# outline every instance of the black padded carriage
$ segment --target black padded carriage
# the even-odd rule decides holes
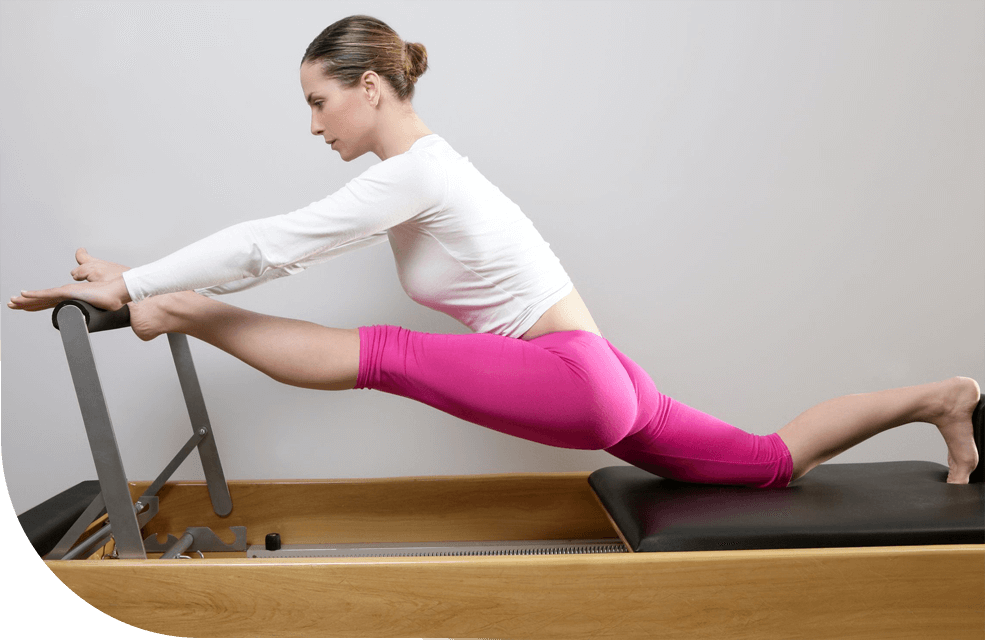
[[[985,544],[985,450],[985,394],[973,414],[974,435],[980,460],[967,485],[947,484],[948,467],[936,463],[917,461],[820,465],[784,489],[767,489],[686,483],[663,478],[634,467],[616,466],[597,470],[589,476],[589,482],[628,545],[636,552],[966,544]]]
[[[600,469],[589,475],[589,482],[631,548],[639,552],[963,544],[985,544],[985,482],[962,485],[946,484],[948,468],[933,462],[907,461],[851,464],[822,464],[784,489],[769,489],[691,484],[661,478],[634,467],[618,466]]]

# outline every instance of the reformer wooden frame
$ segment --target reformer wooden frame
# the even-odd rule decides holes
[[[511,639],[660,638],[770,639],[979,638],[985,625],[985,544],[854,548],[520,556],[274,559],[246,559],[245,554],[216,553],[184,560],[120,560],[47,561],[47,566],[72,590],[97,609],[135,627],[169,635],[196,637],[478,637]],[[588,472],[352,480],[229,482],[234,508],[226,519],[213,514],[205,483],[170,483],[160,491],[161,511],[143,532],[180,534],[187,526],[209,526],[230,541],[229,526],[246,525],[249,544],[263,544],[265,533],[277,531],[287,543],[513,540],[621,537],[587,482]],[[133,483],[130,490],[135,500],[149,483]]]
[[[122,482],[130,494],[106,498],[110,517],[123,512],[129,527],[132,502],[155,492],[160,511],[138,530],[130,526],[129,559],[113,559],[113,542],[96,551],[88,560],[46,560],[46,565],[75,593],[102,612],[136,627],[163,634],[194,637],[480,637],[512,639],[663,638],[767,639],[772,638],[980,638],[985,624],[985,545],[955,545],[691,552],[633,553],[588,483],[588,472],[343,480],[225,482],[214,450],[216,471],[200,483],[126,482],[121,468],[99,476],[104,495]],[[246,558],[246,552],[213,552],[183,560],[160,560],[160,554],[146,553],[141,540],[152,534],[180,536],[189,527],[209,527],[230,543],[230,527],[246,526],[247,545],[260,545],[267,533],[278,532],[290,544],[519,540],[622,539],[628,553],[508,556],[352,558]],[[97,310],[66,310],[64,321],[77,323],[84,314],[89,332]],[[212,449],[211,426],[185,446]],[[115,445],[107,413],[102,446]],[[83,536],[96,534],[106,518],[94,522]],[[75,338],[88,345],[84,328]],[[221,498],[227,487],[231,505]]]

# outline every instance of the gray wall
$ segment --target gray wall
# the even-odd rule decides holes
[[[347,165],[311,134],[297,72],[303,49],[327,24],[352,13],[367,13],[387,21],[403,37],[427,45],[431,67],[418,83],[418,115],[524,210],[560,257],[606,337],[647,370],[664,393],[753,432],[768,435],[810,406],[832,397],[965,375],[984,380],[985,168],[983,3],[979,2],[524,2],[3,3],[0,7],[0,184],[2,295],[67,283],[76,247],[124,264],[144,264],[234,222],[290,211],[330,194],[378,160],[371,154]],[[315,392],[281,386],[223,353],[193,340],[193,348],[228,478],[339,478],[589,470],[622,462],[605,453],[554,449],[486,430],[406,399],[371,391]],[[59,336],[45,313],[31,314],[3,309],[2,455],[5,478],[16,513],[95,474]],[[389,247],[382,244],[227,300],[248,308],[340,327],[387,323],[428,332],[466,333],[465,326],[411,302],[399,287]],[[190,433],[165,339],[145,343],[123,331],[93,337],[128,476],[152,480]],[[910,425],[877,437],[838,457],[836,462],[918,459],[946,463],[944,443],[932,426]],[[201,466],[193,459],[175,477],[199,479]]]

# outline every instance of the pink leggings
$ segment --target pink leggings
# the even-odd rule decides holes
[[[550,333],[528,341],[491,334],[478,333],[459,335],[422,333],[390,325],[360,326],[360,361],[356,389],[368,388],[411,398],[462,419],[510,435],[555,447],[605,451],[626,462],[662,477],[688,482],[751,486],[760,488],[787,487],[794,468],[789,450],[777,434],[766,436],[753,435],[660,394],[648,374],[601,336],[580,330]]]

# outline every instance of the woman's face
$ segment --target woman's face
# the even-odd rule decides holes
[[[367,79],[365,73],[362,83],[351,89],[343,89],[338,80],[324,77],[318,63],[304,63],[301,68],[301,83],[305,98],[312,111],[311,134],[320,136],[338,152],[343,160],[347,162],[359,157],[372,149],[372,134],[375,123],[376,86],[373,80],[378,78],[374,72],[366,72],[373,77]]]

